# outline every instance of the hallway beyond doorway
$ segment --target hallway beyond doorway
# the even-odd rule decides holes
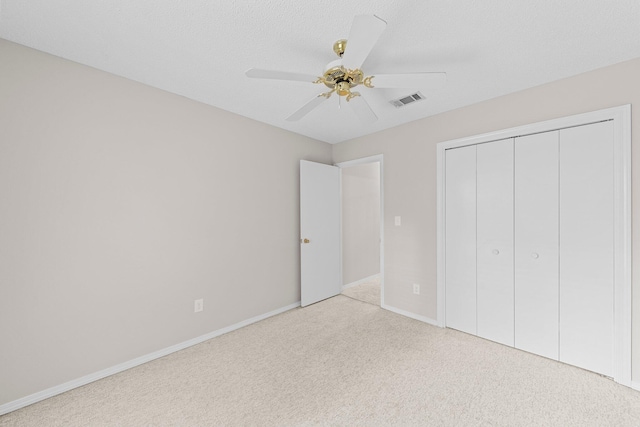
[[[381,301],[380,297],[381,293],[381,288],[379,276],[378,277],[369,281],[347,288],[342,291],[342,295],[367,303],[379,306],[381,305]]]

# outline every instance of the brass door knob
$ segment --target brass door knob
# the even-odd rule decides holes
[[[310,243],[310,240],[306,238],[303,240],[303,243],[308,244],[306,243]]]

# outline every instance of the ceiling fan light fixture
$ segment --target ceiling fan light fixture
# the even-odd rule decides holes
[[[333,44],[333,49],[339,58],[328,63],[320,76],[284,71],[276,71],[257,69],[251,69],[246,72],[247,77],[257,78],[304,81],[325,85],[330,91],[318,95],[285,120],[292,121],[299,120],[335,93],[338,95],[338,100],[344,97],[362,120],[367,123],[375,121],[377,117],[363,96],[359,92],[351,91],[356,87],[361,85],[367,88],[410,88],[414,87],[429,88],[436,88],[446,81],[446,73],[438,72],[425,72],[402,74],[381,74],[365,76],[361,68],[370,52],[386,27],[386,22],[375,15],[355,15],[349,35],[349,51],[346,50],[347,39],[340,39]],[[404,105],[422,98],[405,97],[392,103],[397,106]]]
[[[350,91],[351,87],[350,83],[346,81],[342,81],[336,84],[336,92],[341,96],[346,96],[348,95],[352,92]]]
[[[347,102],[356,97],[361,96],[359,92],[350,92],[346,97]]]
[[[329,88],[335,90],[338,95],[343,96],[348,96],[350,92],[350,89],[362,83],[364,79],[364,75],[362,71],[358,69],[352,70],[347,69],[341,65],[336,65],[334,61],[328,65],[322,77],[318,78],[314,83],[322,83]]]

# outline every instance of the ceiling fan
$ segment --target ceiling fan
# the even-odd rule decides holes
[[[299,120],[328,99],[335,93],[340,97],[344,97],[352,107],[357,116],[364,122],[373,122],[377,120],[377,116],[360,93],[351,89],[361,85],[366,88],[432,88],[442,85],[446,80],[446,73],[440,72],[422,72],[406,74],[378,74],[366,76],[361,68],[362,65],[386,27],[386,22],[375,15],[356,15],[353,21],[348,40],[339,40],[334,43],[333,50],[340,58],[327,64],[322,75],[318,77],[314,75],[285,71],[277,71],[251,68],[245,74],[251,78],[271,79],[309,82],[317,84],[323,84],[331,90],[315,97],[286,119],[291,122]]]

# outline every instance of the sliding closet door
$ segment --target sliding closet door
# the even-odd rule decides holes
[[[481,144],[477,146],[477,335],[509,346],[514,346],[514,291],[513,226],[513,181],[514,175],[513,138],[505,140]]]
[[[516,138],[515,143],[515,347],[553,359],[558,359],[558,131],[553,131]]]
[[[447,150],[445,156],[446,167],[445,208],[445,273],[446,291],[445,296],[446,326],[472,334],[476,334],[476,146],[469,146]]]
[[[609,376],[613,376],[614,296],[614,241],[613,122],[609,121],[595,124],[571,128],[560,131],[560,342],[559,357],[561,361]]]

